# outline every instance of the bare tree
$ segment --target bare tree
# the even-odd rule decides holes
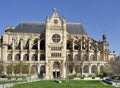
[[[111,61],[110,60],[109,66],[109,70],[107,71],[115,76],[120,76],[120,56],[116,57],[116,59]]]

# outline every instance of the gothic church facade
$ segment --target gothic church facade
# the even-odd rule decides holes
[[[83,27],[82,24],[78,23],[67,23],[65,17],[61,18],[58,14],[56,10],[55,9],[51,18],[47,17],[46,16],[46,21],[42,23],[37,23],[25,22],[21,23],[15,27],[7,27],[4,34],[0,36],[1,41],[0,44],[0,64],[3,64],[5,69],[4,74],[8,74],[7,67],[12,63],[14,64],[23,61],[29,64],[29,68],[33,68],[34,69],[36,73],[32,75],[38,75],[36,76],[43,77],[44,75],[44,79],[65,78],[66,78],[67,74],[81,74],[87,76],[91,74],[96,74],[96,72],[101,72],[105,67],[107,63],[115,58],[115,54],[109,50],[107,40],[105,35],[104,34],[101,41],[97,41],[93,39],[93,38],[89,36]],[[14,75],[14,71],[10,73]]]

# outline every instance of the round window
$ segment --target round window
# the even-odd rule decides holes
[[[61,39],[59,34],[54,34],[52,37],[53,42],[58,43],[60,40]]]

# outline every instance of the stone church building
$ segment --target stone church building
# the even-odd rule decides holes
[[[29,68],[33,68],[34,69],[36,73],[32,75],[36,75],[39,77],[44,76],[44,79],[65,78],[67,75],[76,74],[80,75],[81,74],[87,76],[92,74],[96,74],[97,72],[101,72],[105,67],[109,61],[114,59],[115,58],[115,54],[109,50],[106,36],[103,33],[102,39],[101,41],[97,41],[93,39],[93,38],[89,36],[83,27],[82,24],[78,23],[67,23],[65,17],[61,18],[58,14],[58,13],[54,8],[53,14],[51,18],[47,17],[46,18],[45,22],[25,22],[21,23],[15,27],[7,27],[4,34],[0,36],[0,64],[3,64],[5,69],[3,73],[8,74],[7,68],[11,63],[15,64],[21,61],[23,61],[28,64],[29,64]],[[11,72],[12,75],[15,72]]]

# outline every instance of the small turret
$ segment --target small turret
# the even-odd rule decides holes
[[[62,19],[62,23],[63,27],[66,27],[66,20],[65,15]]]
[[[50,21],[49,16],[46,16],[46,26],[49,26]]]
[[[106,42],[106,38],[107,39],[105,34],[102,35],[102,39],[105,43]]]

